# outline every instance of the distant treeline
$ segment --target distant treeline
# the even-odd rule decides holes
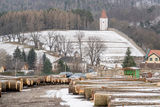
[[[78,9],[69,11],[65,11],[57,9],[50,9],[46,10],[38,10],[40,11],[34,10],[30,10],[13,12],[1,13],[0,16],[0,35],[14,34],[14,35],[18,34],[22,32],[28,32],[39,31],[49,29],[96,29],[91,26],[91,25],[94,20],[93,19],[92,13],[86,10],[82,10]]]

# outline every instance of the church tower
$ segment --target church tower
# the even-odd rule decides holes
[[[104,10],[103,9],[101,14],[100,21],[100,30],[103,31],[107,30],[108,28],[108,18],[106,14],[106,11]]]

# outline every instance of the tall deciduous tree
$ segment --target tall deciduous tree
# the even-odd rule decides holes
[[[96,64],[98,58],[99,60],[101,55],[105,50],[106,48],[104,43],[103,43],[99,37],[91,36],[93,37],[90,37],[88,38],[87,47],[85,48],[87,53],[85,54],[89,57],[92,67],[95,63]]]
[[[55,36],[53,32],[47,32],[49,33],[45,36],[46,44],[49,48],[50,49],[50,53],[52,49],[55,44],[55,40],[56,40]]]
[[[131,67],[136,66],[136,64],[132,56],[131,57],[131,53],[130,48],[127,48],[126,55],[123,62],[122,66],[123,68],[127,67]]]
[[[81,59],[82,57],[82,42],[83,44],[82,39],[84,38],[85,34],[83,32],[79,32],[75,35],[76,39],[77,37],[78,43],[80,54]]]

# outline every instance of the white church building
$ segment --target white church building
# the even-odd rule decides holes
[[[101,14],[100,21],[100,30],[103,31],[107,30],[108,28],[108,18],[106,14],[106,11],[104,10],[103,9]]]

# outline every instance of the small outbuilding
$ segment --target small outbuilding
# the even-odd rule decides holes
[[[140,78],[140,69],[137,67],[126,67],[128,68],[124,68],[124,75],[128,75],[133,77],[134,78]]]

